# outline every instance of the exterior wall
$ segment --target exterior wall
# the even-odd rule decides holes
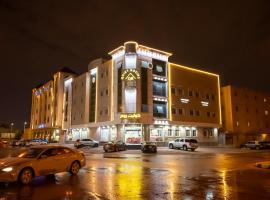
[[[72,109],[71,113],[72,117],[71,122],[72,125],[76,125],[87,124],[89,120],[89,114],[88,110],[89,104],[89,94],[87,90],[88,89],[89,81],[89,73],[87,72],[75,78],[72,84]]]
[[[223,119],[223,131],[226,135],[227,140],[226,143],[231,144],[237,146],[249,140],[265,140],[270,133],[270,95],[265,93],[244,88],[235,87],[231,86],[227,86],[222,88],[222,97]]]
[[[172,121],[177,121],[195,123],[200,123],[213,124],[213,126],[219,126],[220,120],[219,92],[219,83],[218,76],[200,72],[173,64],[170,64],[171,76],[171,113]],[[203,101],[208,106],[203,106],[202,103]]]

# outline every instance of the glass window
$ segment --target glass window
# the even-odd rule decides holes
[[[154,102],[153,107],[153,113],[154,117],[166,117],[167,115],[166,103],[156,102]]]
[[[166,83],[157,81],[153,81],[153,95],[162,96],[164,96],[165,98],[166,94]]]
[[[125,112],[128,113],[135,113],[136,111],[136,89],[134,88],[126,88],[125,91]]]
[[[172,114],[176,114],[176,109],[174,108],[172,108]]]
[[[162,76],[166,76],[166,62],[165,62],[158,60],[153,59],[153,74],[159,75]]]
[[[135,69],[136,67],[136,61],[137,57],[136,54],[129,54],[125,56],[125,68],[128,69]]]
[[[197,137],[197,130],[192,130],[192,135],[193,137]]]
[[[186,137],[190,137],[190,130],[188,129],[186,129]]]

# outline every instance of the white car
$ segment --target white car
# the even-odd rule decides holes
[[[79,139],[74,143],[74,147],[79,148],[87,146],[90,147],[97,147],[99,146],[99,142],[92,139],[85,139],[79,140]]]
[[[169,148],[172,149],[176,148],[185,150],[186,151],[190,149],[192,151],[196,151],[194,150],[198,148],[198,143],[196,139],[188,138],[178,138],[173,141],[170,141],[168,144]]]
[[[32,139],[31,141],[30,139],[29,146],[32,145],[44,145],[48,143],[47,140],[43,139]]]
[[[25,149],[13,156],[0,159],[0,182],[13,182],[17,181],[23,184],[29,184],[33,178],[40,176],[49,175],[61,172],[69,172],[73,175],[78,173],[81,167],[85,166],[85,157],[83,153],[66,147],[58,146],[37,146]]]

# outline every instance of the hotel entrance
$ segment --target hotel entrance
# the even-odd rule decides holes
[[[127,144],[140,144],[142,141],[142,129],[141,125],[124,125],[124,142]]]

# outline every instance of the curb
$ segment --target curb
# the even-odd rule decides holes
[[[270,169],[270,162],[266,162],[268,163],[256,163],[256,167],[264,169]]]

